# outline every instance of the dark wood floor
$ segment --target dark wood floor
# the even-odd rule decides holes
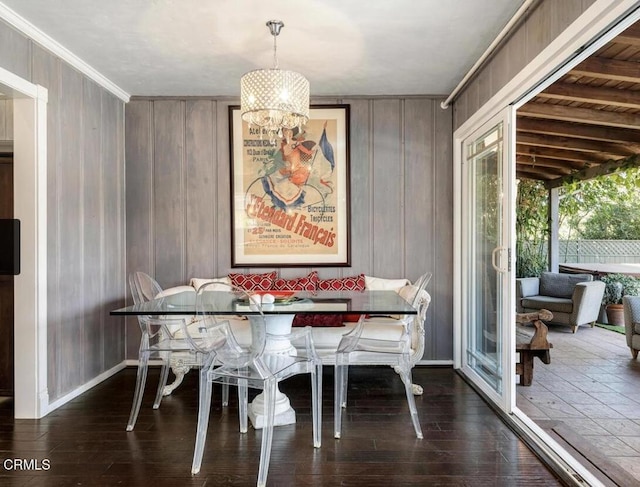
[[[308,377],[295,378],[282,385],[298,414],[298,424],[276,428],[268,484],[276,486],[522,486],[563,485],[498,418],[476,393],[450,368],[415,368],[414,381],[425,387],[425,395],[416,398],[425,439],[417,441],[411,424],[401,381],[391,369],[376,367],[353,367],[350,380],[348,413],[344,422],[342,439],[334,440],[332,433],[333,368],[325,367],[322,449],[312,448]],[[195,477],[190,476],[197,408],[197,375],[189,373],[184,384],[155,411],[151,409],[152,393],[148,391],[134,432],[125,432],[135,379],[135,369],[128,368],[41,420],[13,420],[11,402],[0,402],[0,486],[187,486],[255,486],[258,464],[260,431],[251,430],[245,435],[238,434],[236,398],[227,410],[220,408],[219,395],[215,397],[202,471]],[[16,471],[7,468],[16,463],[10,459],[32,460],[31,470]],[[157,369],[150,372],[150,384],[157,384]],[[33,470],[48,464],[49,470]]]

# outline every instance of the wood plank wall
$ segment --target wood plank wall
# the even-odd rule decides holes
[[[0,102],[0,141],[13,141],[13,99],[2,99]]]
[[[531,12],[524,17],[514,31],[459,94],[453,103],[454,117],[454,130],[458,128],[514,77],[564,30],[593,4],[597,0],[541,0]]]
[[[387,278],[406,277],[414,281],[422,272],[431,271],[434,275],[428,289],[433,298],[428,314],[425,360],[451,360],[453,355],[452,334],[452,151],[451,146],[452,114],[439,108],[440,99],[426,97],[360,98],[349,99],[320,99],[313,103],[345,103],[350,105],[351,117],[351,201],[352,265],[347,268],[318,268],[321,278],[347,276],[360,273]],[[141,270],[153,274],[163,287],[185,284],[193,277],[206,278],[225,275],[231,271],[228,105],[238,103],[220,99],[169,99],[137,98],[126,105],[127,272]],[[128,326],[128,357],[136,358],[137,325]],[[281,268],[280,275],[287,277],[306,275],[311,268]],[[261,272],[265,269],[238,269],[247,272]]]
[[[126,292],[125,251],[124,156],[124,103],[31,40],[0,21],[0,66],[33,83],[39,84],[48,89],[48,150],[47,213],[48,245],[47,259],[48,285],[47,299],[48,303],[48,389],[50,401],[54,401],[122,362],[124,358],[124,321],[107,316],[109,310],[123,305]],[[13,104],[1,102],[0,107],[0,120],[12,120],[2,112]]]

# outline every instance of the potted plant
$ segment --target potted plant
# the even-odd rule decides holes
[[[623,296],[628,295],[640,295],[640,280],[630,275],[620,274],[608,274],[601,277],[601,281],[605,282],[605,290],[602,303],[605,307],[608,323],[624,326],[624,318],[622,300]]]

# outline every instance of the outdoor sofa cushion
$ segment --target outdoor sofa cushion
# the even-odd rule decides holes
[[[593,276],[589,274],[571,274],[563,273],[543,272],[540,277],[540,285],[539,294],[542,296],[549,296],[559,298],[567,298],[571,299],[576,285],[579,283],[593,280]]]

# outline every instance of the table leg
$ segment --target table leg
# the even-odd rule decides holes
[[[274,426],[278,426],[292,424],[296,424],[296,418],[295,411],[291,406],[288,397],[276,387],[276,397]],[[265,347],[265,359],[268,366],[273,361],[273,367],[277,368],[278,355],[286,356],[287,355],[295,354],[295,349],[290,342],[281,340],[274,341],[267,339]],[[291,331],[291,326],[295,315],[266,315],[265,318],[267,333],[273,335],[288,335]],[[264,427],[265,420],[264,415],[264,395],[260,392],[249,405],[248,410],[248,414],[254,429],[260,429]]]

